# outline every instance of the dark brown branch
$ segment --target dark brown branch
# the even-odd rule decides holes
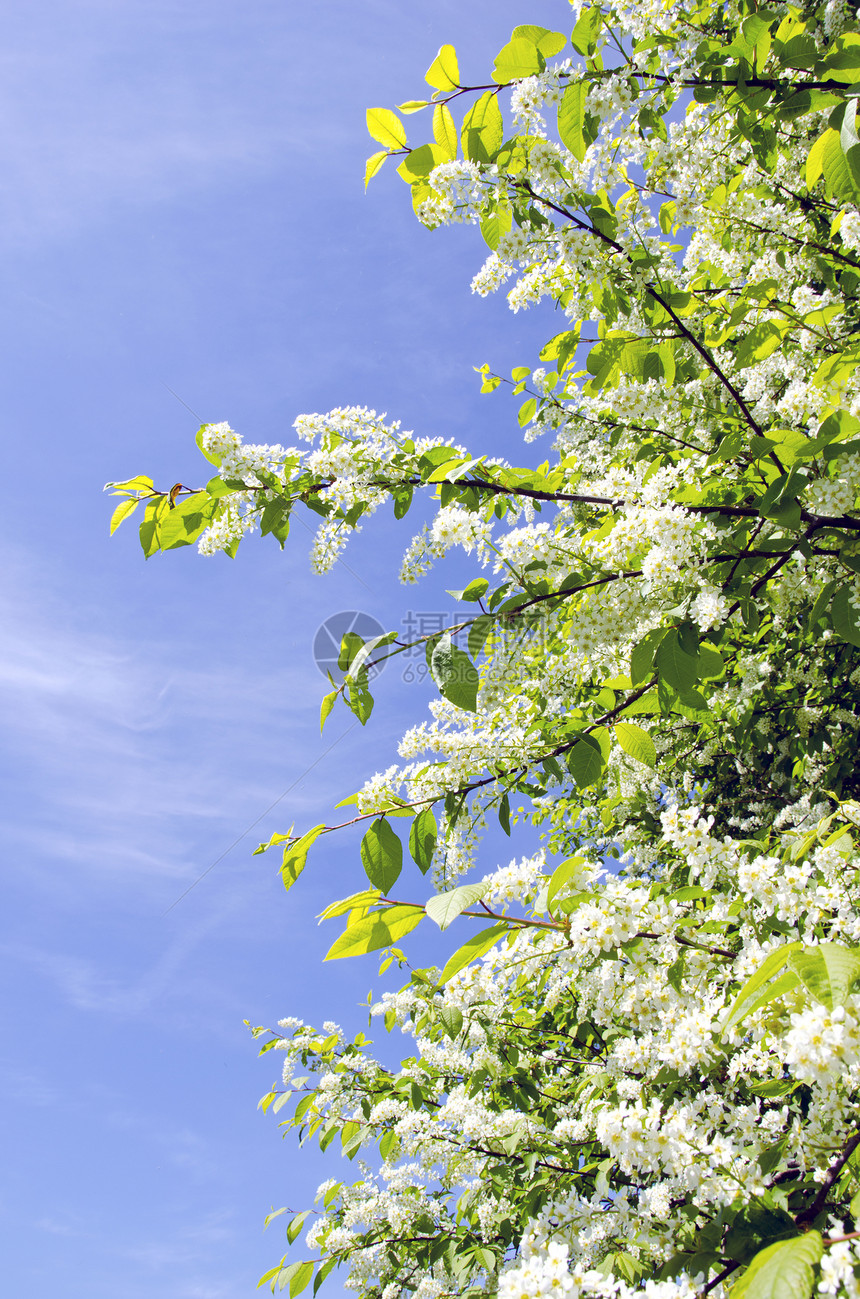
[[[707,349],[671,308],[663,295],[650,284],[644,287],[648,295],[666,311],[684,337],[699,354],[718,380],[727,389],[749,425],[757,435],[761,435],[761,428],[738,391]],[[577,217],[561,206],[539,195],[528,182],[514,182],[514,186],[525,191],[536,201],[549,208],[584,231],[595,236],[632,265],[632,259],[620,243],[591,224]]]
[[[726,948],[700,943],[674,933],[669,935],[680,945],[704,951],[710,954],[722,956],[734,960],[738,954]],[[636,933],[635,938],[646,938],[657,939],[667,936],[647,931]]]
[[[848,1141],[829,1169],[814,1199],[808,1207],[795,1217],[795,1224],[800,1227],[807,1227],[813,1222],[826,1205],[827,1197],[854,1151],[860,1144],[860,1132],[856,1132]]]
[[[733,1261],[724,1268],[720,1273],[698,1291],[697,1299],[702,1299],[718,1286],[739,1268],[740,1264]]]
[[[358,815],[344,822],[324,827],[319,835],[330,833],[371,819],[396,813],[405,809],[423,807],[437,803],[448,794],[463,796],[487,785],[506,778],[519,776],[549,758],[558,756],[570,750],[585,735],[613,721],[655,685],[657,678],[652,678],[649,682],[632,692],[624,701],[578,732],[574,738],[530,759],[516,767],[500,771],[441,794],[426,797],[412,801],[403,801],[384,810],[379,809]],[[293,836],[288,842],[296,842],[302,836]]]
[[[489,492],[498,495],[519,496],[544,502],[603,506],[615,509],[642,503],[628,498],[613,498],[587,494],[545,491],[521,486],[508,486],[483,479],[468,478],[452,480],[449,485]],[[694,514],[714,514],[734,518],[749,518],[760,519],[764,517],[755,507],[725,504],[690,504],[670,501],[666,503]],[[860,519],[852,516],[825,516],[812,513],[801,506],[801,517],[804,522],[820,527],[842,528],[851,531],[860,531]],[[366,485],[372,487],[391,488],[397,486],[436,486],[417,476],[395,480],[370,480]],[[325,491],[337,480],[333,478],[306,486],[295,499],[302,499],[311,494],[315,495]],[[154,490],[139,498],[147,500],[167,496],[168,493]],[[272,489],[266,487],[246,486],[243,491],[266,491]],[[205,489],[184,489],[190,495],[201,494]]]

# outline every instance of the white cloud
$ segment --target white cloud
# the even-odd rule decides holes
[[[121,869],[132,876],[173,877],[174,884],[200,871],[200,842],[211,852],[213,827],[224,848],[273,802],[295,772],[295,763],[285,763],[280,728],[315,710],[316,672],[310,663],[262,677],[227,662],[206,672],[182,665],[182,647],[149,644],[144,630],[134,642],[76,625],[72,610],[37,588],[21,568],[0,600],[0,694],[11,779],[29,798],[6,800],[2,827],[17,851],[95,871]],[[199,822],[200,838],[188,833]]]
[[[232,6],[221,4],[90,3],[85,0],[49,0],[36,8],[23,6],[6,13],[0,67],[0,163],[4,176],[0,226],[3,236],[29,242],[33,237],[67,233],[127,203],[156,205],[178,194],[221,185],[223,191],[208,202],[231,202],[230,190],[251,176],[283,162],[285,151],[303,152],[311,124],[296,132],[295,112],[288,111],[301,72],[286,36],[287,16],[280,5],[257,3],[252,21]]]
[[[14,553],[7,561],[7,589],[0,597],[0,706],[5,722],[0,757],[7,772],[0,828],[31,918],[22,930],[13,915],[0,951],[8,962],[45,980],[74,1009],[133,1020],[165,1014],[182,1019],[213,1000],[236,1009],[215,968],[199,969],[201,951],[210,959],[216,931],[249,937],[259,929],[259,914],[278,863],[252,856],[253,845],[294,820],[320,821],[332,802],[304,776],[350,721],[329,729],[316,752],[284,742],[291,733],[306,735],[315,731],[321,678],[311,662],[267,673],[226,662],[203,671],[183,664],[183,645],[154,645],[143,628],[135,640],[110,635],[97,625],[82,626],[62,597],[42,587],[39,573]],[[332,758],[341,770],[349,761],[349,744],[335,745]]]

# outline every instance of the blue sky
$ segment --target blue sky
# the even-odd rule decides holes
[[[303,1208],[329,1165],[280,1141],[275,1123],[254,1110],[275,1071],[257,1057],[241,1021],[272,1023],[286,1013],[364,1027],[358,1004],[378,982],[374,960],[320,964],[333,935],[311,921],[329,899],[361,886],[356,837],[325,841],[289,899],[254,844],[275,830],[327,820],[333,804],[393,758],[396,736],[423,711],[427,691],[388,672],[371,726],[362,734],[338,711],[318,736],[321,681],[310,655],[314,631],[328,614],[357,607],[396,627],[406,609],[434,611],[465,569],[406,593],[396,585],[397,560],[412,530],[380,518],[327,579],[312,578],[301,527],[283,555],[271,541],[246,544],[234,562],[184,551],[144,563],[131,526],[109,541],[103,482],[137,473],[195,484],[204,472],[192,439],[199,420],[227,420],[251,441],[287,441],[296,414],[349,403],[372,405],[424,433],[446,433],[482,450],[514,447],[515,403],[479,396],[472,365],[529,363],[553,322],[471,298],[468,285],[484,254],[473,231],[423,232],[392,167],[363,194],[364,108],[416,97],[439,44],[455,43],[464,77],[481,81],[517,21],[569,28],[567,5],[555,2],[318,3],[50,0],[4,7],[0,61],[0,317],[5,458],[0,696],[3,715],[3,1026],[0,1064],[6,1181],[0,1195],[6,1294],[92,1299],[243,1299],[282,1250],[277,1225],[263,1238],[262,1218],[273,1204]],[[486,869],[512,852],[492,841]]]

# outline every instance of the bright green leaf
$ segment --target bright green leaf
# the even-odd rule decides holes
[[[603,15],[599,5],[595,5],[582,11],[571,36],[571,44],[582,54],[588,54],[595,48],[603,23]]]
[[[584,134],[585,114],[585,105],[588,87],[584,80],[568,81],[558,109],[558,132],[562,141],[579,162],[583,160],[587,146]]]
[[[382,891],[378,889],[364,890],[332,903],[327,906],[318,918],[320,922],[348,914],[362,907],[370,908],[378,903],[382,896]]]
[[[496,95],[489,90],[480,97],[465,116],[461,130],[461,141],[464,155],[472,161],[483,163],[490,162],[502,144],[504,136],[502,118]]]
[[[814,1265],[820,1261],[823,1251],[822,1237],[818,1231],[809,1231],[802,1236],[770,1245],[755,1256],[739,1279],[731,1288],[732,1299],[809,1299],[814,1283]]]
[[[545,60],[533,42],[527,39],[515,38],[502,48],[496,57],[492,75],[494,80],[502,84],[541,73],[545,67]]]
[[[282,864],[280,868],[280,874],[286,890],[290,889],[304,870],[309,850],[319,836],[325,829],[325,825],[317,825],[284,849]]]
[[[483,882],[460,886],[447,892],[430,898],[426,904],[426,914],[444,931],[465,909],[481,899],[491,886]]]
[[[432,807],[425,807],[415,818],[410,829],[409,838],[409,853],[424,875],[431,867],[436,845],[438,832],[436,820]]]
[[[402,845],[400,839],[383,816],[374,820],[362,839],[360,850],[361,859],[367,876],[374,888],[381,889],[383,893],[387,893],[398,878],[402,869]]]
[[[453,644],[449,633],[445,633],[439,640],[433,650],[430,662],[432,676],[444,697],[461,709],[473,712],[477,711],[477,696],[479,685],[479,680],[477,671],[467,654]]]
[[[860,609],[852,602],[853,587],[843,586],[834,594],[830,607],[830,615],[833,628],[841,639],[852,645],[860,647]]]
[[[388,109],[378,107],[369,109],[366,113],[367,130],[372,137],[390,149],[397,149],[406,146],[407,140],[406,133],[400,120],[394,112]]]
[[[445,91],[454,90],[459,87],[459,71],[455,48],[451,45],[442,45],[436,57],[425,75],[425,79],[428,84],[439,90]]]
[[[338,695],[338,691],[334,690],[324,696],[321,703],[320,718],[320,731],[322,732],[326,721],[332,710],[336,701]]]
[[[499,923],[477,933],[453,953],[443,968],[439,980],[439,986],[446,984],[454,975],[490,950],[495,943],[510,931],[510,926],[504,923]]]
[[[122,501],[118,504],[111,517],[110,524],[110,536],[114,533],[124,519],[134,512],[140,502],[138,498],[131,498]]]
[[[589,743],[588,738],[584,737],[575,743],[568,753],[566,759],[568,767],[577,784],[581,788],[585,788],[594,784],[600,779],[605,765],[603,756],[598,745]]]
[[[757,1000],[759,992],[778,975],[794,953],[802,948],[801,942],[794,942],[777,948],[768,955],[761,965],[745,983],[737,995],[731,1008],[721,1027],[721,1031],[724,1035],[744,1019],[751,1011],[752,1003],[756,1002],[756,1007],[762,1003]]]
[[[661,642],[655,653],[654,662],[660,677],[668,683],[674,690],[683,695],[694,687],[698,679],[698,658],[686,653],[681,647],[678,631],[672,628]]]
[[[325,960],[340,959],[364,954],[390,945],[402,938],[419,924],[424,914],[423,908],[404,905],[397,905],[369,915],[349,926],[334,943],[326,955]]]
[[[637,725],[625,722],[617,722],[614,726],[615,733],[621,748],[632,757],[638,761],[652,768],[656,767],[656,751],[653,740],[649,734]]]
[[[844,1005],[847,997],[860,977],[860,951],[850,949],[838,944],[826,942],[815,946],[809,946],[793,953],[789,961],[790,966],[813,997],[829,1010]]]
[[[370,181],[378,172],[384,163],[389,154],[387,150],[383,150],[375,153],[368,158],[366,162],[364,184],[366,189]]]
[[[458,145],[458,138],[456,124],[452,115],[446,104],[439,104],[434,107],[432,126],[435,142],[443,151],[446,158],[451,159],[456,157]]]

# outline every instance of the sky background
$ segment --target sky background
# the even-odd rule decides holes
[[[449,605],[443,591],[475,575],[463,565],[407,592],[395,582],[399,559],[418,523],[379,517],[326,579],[309,574],[307,534],[297,525],[283,555],[271,539],[246,541],[235,561],[184,550],[144,563],[133,523],[109,540],[103,482],[146,472],[161,486],[209,477],[193,443],[199,422],[227,420],[251,442],[290,442],[295,415],[351,403],[376,407],[414,429],[516,457],[516,403],[502,395],[480,398],[473,366],[530,364],[554,322],[471,297],[468,283],[487,252],[473,230],[423,231],[391,163],[364,194],[365,108],[421,97],[424,72],[443,41],[457,45],[463,79],[482,82],[516,22],[571,28],[564,0],[523,3],[247,0],[45,1],[38,5],[9,1],[0,13],[0,337],[5,468],[0,676],[3,864],[1,1110],[3,1122],[0,1223],[5,1294],[72,1299],[244,1299],[285,1249],[281,1224],[261,1232],[270,1207],[307,1208],[317,1183],[339,1167],[281,1135],[255,1104],[278,1074],[270,1056],[260,1061],[242,1020],[272,1025],[285,1014],[367,1028],[359,1003],[380,986],[375,959],[321,964],[337,930],[312,920],[328,901],[363,886],[355,834],[322,841],[296,889],[285,897],[273,858],[250,855],[271,832],[330,820],[333,804],[394,760],[397,736],[422,716],[430,690],[389,669],[366,732],[338,708],[320,739],[317,714],[324,685],[310,654],[316,627],[338,610],[364,609],[387,627]],[[527,847],[493,837],[483,860],[487,871]],[[413,945],[428,961],[460,944],[463,933]],[[423,143],[430,123],[411,117],[410,138]],[[420,899],[430,891],[418,876],[408,887]]]

